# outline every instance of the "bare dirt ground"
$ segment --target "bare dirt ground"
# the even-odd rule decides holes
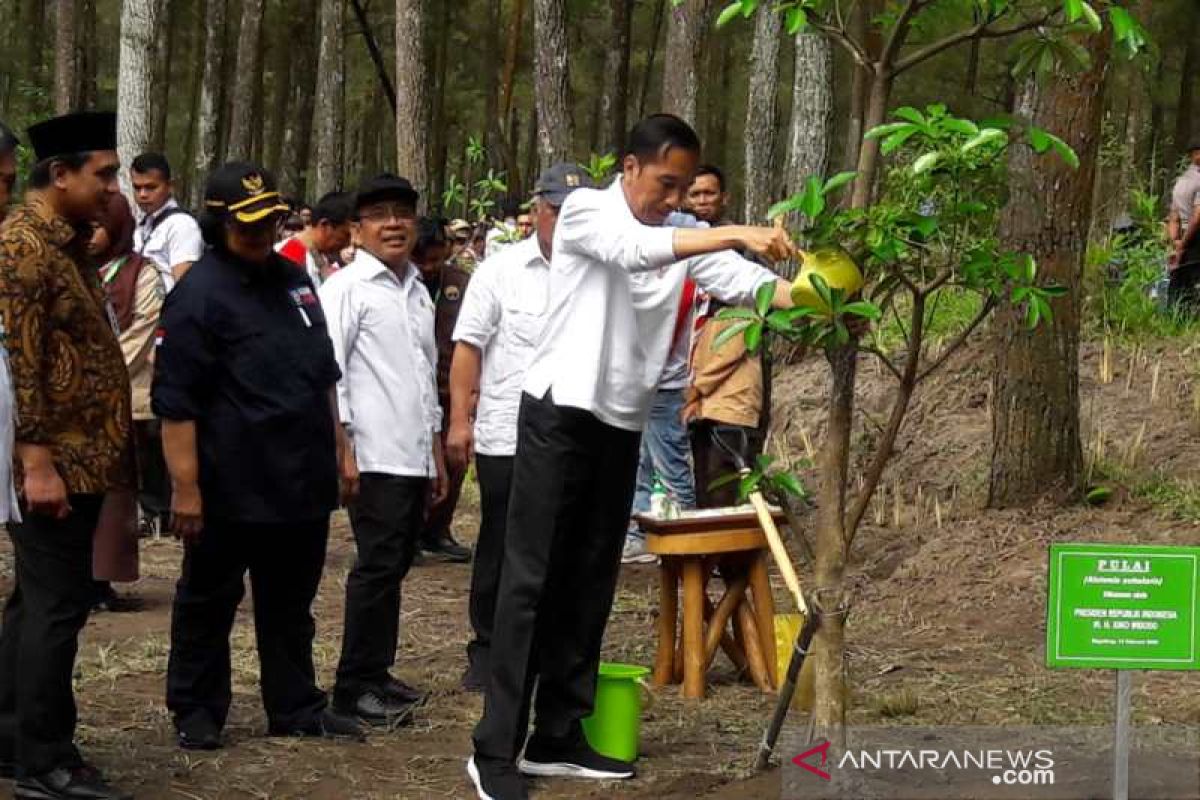
[[[920,395],[854,553],[855,606],[850,620],[851,720],[860,724],[1107,724],[1111,714],[1112,675],[1097,671],[1049,671],[1043,666],[1046,545],[1065,540],[1200,544],[1200,491],[1191,486],[1200,468],[1200,409],[1194,353],[1181,344],[1150,353],[1114,352],[1112,382],[1098,382],[1101,349],[1088,345],[1082,354],[1085,433],[1097,477],[1119,490],[1107,506],[984,512],[989,435],[988,360],[979,352],[963,354]],[[413,726],[354,745],[266,738],[257,695],[257,667],[247,597],[235,631],[235,699],[224,751],[190,755],[176,749],[163,699],[170,603],[180,555],[178,545],[164,540],[144,547],[144,579],[127,590],[146,601],[142,613],[96,616],[86,630],[79,663],[80,741],[87,755],[140,798],[465,798],[471,794],[463,769],[482,699],[458,689],[468,632],[466,609],[468,567],[442,565],[415,568],[406,582],[398,675],[435,693]],[[537,798],[653,798],[665,800],[779,797],[779,770],[756,776],[748,770],[773,700],[738,679],[721,655],[704,702],[684,702],[674,687],[662,690],[645,716],[639,777],[627,783],[594,785],[550,780],[533,784]],[[604,646],[606,659],[652,664],[657,590],[654,566],[626,568]],[[812,360],[781,375],[776,395],[777,450],[804,456],[804,439],[820,442],[825,369]],[[353,552],[343,517],[336,517],[328,565],[316,606],[318,674],[329,685],[339,651],[344,580]],[[1134,699],[1136,724],[1200,724],[1200,674],[1138,674]],[[864,409],[881,416],[887,382],[867,365],[861,379]],[[472,490],[456,525],[460,539],[471,541],[477,521]],[[0,575],[6,590],[12,566],[6,539],[0,547]],[[869,420],[858,434],[861,445],[872,438]],[[779,607],[785,609],[786,595],[776,587]]]

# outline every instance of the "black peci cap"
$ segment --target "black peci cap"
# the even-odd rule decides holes
[[[205,187],[205,207],[209,212],[219,215],[232,215],[237,221],[247,224],[255,223],[274,214],[288,212],[289,208],[280,197],[274,177],[266,170],[246,162],[231,162],[223,165],[210,174]]]
[[[577,188],[594,188],[594,183],[590,175],[578,165],[570,163],[562,162],[547,168],[539,177],[535,185],[533,195],[542,199],[552,205],[557,207],[562,205],[568,195]]]
[[[30,143],[39,162],[58,156],[97,151],[117,150],[117,118],[114,112],[79,112],[45,120],[28,128]]]
[[[354,206],[355,212],[371,203],[387,200],[396,200],[412,204],[415,207],[419,199],[419,194],[408,179],[389,173],[382,173],[363,182],[355,193]]]

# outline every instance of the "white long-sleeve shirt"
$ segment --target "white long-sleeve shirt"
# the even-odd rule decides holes
[[[525,374],[541,340],[548,305],[550,268],[534,235],[483,261],[473,274],[457,319],[452,339],[473,345],[482,351],[482,370],[475,426],[475,451],[486,456],[512,456],[516,453],[518,411]]]
[[[402,278],[365,250],[359,249],[350,265],[331,276],[318,290],[342,377],[336,388],[340,418],[353,442],[360,471],[412,477],[436,477],[432,441],[441,428],[441,411],[437,400],[436,375],[437,351],[434,336],[434,306],[417,270],[411,263]]]
[[[554,239],[548,317],[540,346],[529,369],[523,390],[540,399],[550,390],[555,404],[584,409],[611,426],[633,431],[642,431],[671,346],[684,280],[689,275],[701,289],[729,304],[750,305],[759,286],[778,279],[773,273],[729,250],[678,261],[673,248],[674,227],[698,227],[691,215],[672,214],[662,227],[645,225],[635,218],[625,197],[621,180],[604,190],[579,189],[569,196],[561,208]]]

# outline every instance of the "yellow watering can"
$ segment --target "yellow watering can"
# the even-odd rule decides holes
[[[793,285],[791,294],[794,304],[798,306],[810,306],[829,311],[827,304],[823,301],[810,280],[813,275],[820,275],[831,289],[841,289],[844,297],[850,297],[862,289],[864,285],[864,279],[860,270],[848,253],[839,247],[833,246],[822,246],[809,251],[804,255],[803,262],[799,275]]]

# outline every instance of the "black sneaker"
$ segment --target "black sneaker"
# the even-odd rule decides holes
[[[401,680],[389,675],[386,681],[378,687],[379,691],[385,699],[400,704],[418,707],[424,704],[428,698],[428,693],[413,687]]]
[[[104,781],[98,770],[88,766],[71,768],[59,768],[37,776],[22,778],[14,786],[14,797],[23,800],[133,800],[133,795],[113,788]]]
[[[419,547],[427,557],[435,561],[446,563],[469,563],[473,552],[468,548],[456,542],[452,536],[448,533],[438,538],[422,540]]]
[[[311,738],[342,739],[357,741],[365,741],[365,732],[357,720],[349,716],[337,712],[330,708],[326,708],[318,715],[306,723],[287,727],[275,725],[269,726],[268,735],[276,737],[285,736]]]
[[[220,728],[205,712],[193,714],[184,720],[176,722],[178,746],[183,749],[190,750],[209,751],[219,749],[222,745]]]
[[[467,762],[467,772],[474,786],[479,800],[527,800],[528,796],[524,781],[519,773],[511,763],[480,759],[473,756]]]
[[[390,729],[412,723],[412,715],[416,709],[415,704],[398,702],[386,697],[380,691],[369,691],[360,695],[351,702],[335,700],[334,709],[336,713],[369,725]]]
[[[524,755],[519,764],[520,772],[525,775],[543,777],[573,777],[603,780],[629,779],[635,776],[633,764],[601,755],[591,748],[581,733],[564,739],[541,739],[535,733],[526,746]]]
[[[461,685],[464,690],[474,693],[482,693],[486,692],[488,679],[487,670],[482,664],[476,662],[470,664],[463,674],[461,681]]]

